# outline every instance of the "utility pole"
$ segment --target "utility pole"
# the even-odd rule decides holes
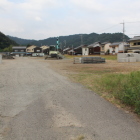
[[[123,48],[124,46],[123,52],[124,54],[125,49],[124,45],[125,39],[125,25],[124,21],[122,21],[124,22],[119,24],[123,24]]]
[[[72,46],[72,57],[73,55],[74,51],[73,48],[73,44]]]
[[[56,48],[58,52],[59,44],[59,37],[57,37],[56,45],[57,43]]]
[[[65,46],[66,49],[66,40],[64,40]]]
[[[81,33],[80,37],[81,35],[81,45],[83,45],[83,35]]]

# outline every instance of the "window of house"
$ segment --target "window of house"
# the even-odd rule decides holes
[[[85,51],[87,51],[87,48],[85,48]]]
[[[135,46],[137,43],[134,43]]]
[[[140,45],[140,42],[138,42],[138,45]]]

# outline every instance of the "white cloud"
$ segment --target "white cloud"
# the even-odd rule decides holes
[[[97,32],[104,29],[111,27],[117,24],[119,25],[104,31],[107,32],[122,32],[122,24],[118,24],[124,20],[126,22],[139,21],[140,13],[139,4],[140,6],[140,0],[133,0],[133,2],[130,0],[85,0],[55,0],[25,0],[13,2],[17,0],[0,0],[0,26],[3,33],[15,36],[26,38],[39,39],[43,39],[52,36],[56,36],[73,34]],[[138,23],[136,24],[126,24],[126,33],[130,34],[131,32],[138,33]]]
[[[84,10],[87,9],[85,10],[96,11],[102,11],[102,10],[104,7],[102,3],[100,3],[96,0],[72,0],[70,1],[78,7]]]
[[[35,16],[35,20],[38,21],[42,21],[42,19],[41,18],[37,16],[36,18]]]

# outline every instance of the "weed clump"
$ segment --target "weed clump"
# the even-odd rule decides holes
[[[123,103],[134,108],[136,113],[139,114],[140,114],[140,71],[135,71],[137,72],[132,72],[129,74],[107,74],[101,77],[99,81],[98,81],[101,86],[102,84],[102,90],[107,92],[111,94],[113,94],[114,97],[118,99]]]

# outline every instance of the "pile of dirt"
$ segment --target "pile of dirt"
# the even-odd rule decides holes
[[[2,54],[2,59],[16,59],[14,57],[10,55]]]

